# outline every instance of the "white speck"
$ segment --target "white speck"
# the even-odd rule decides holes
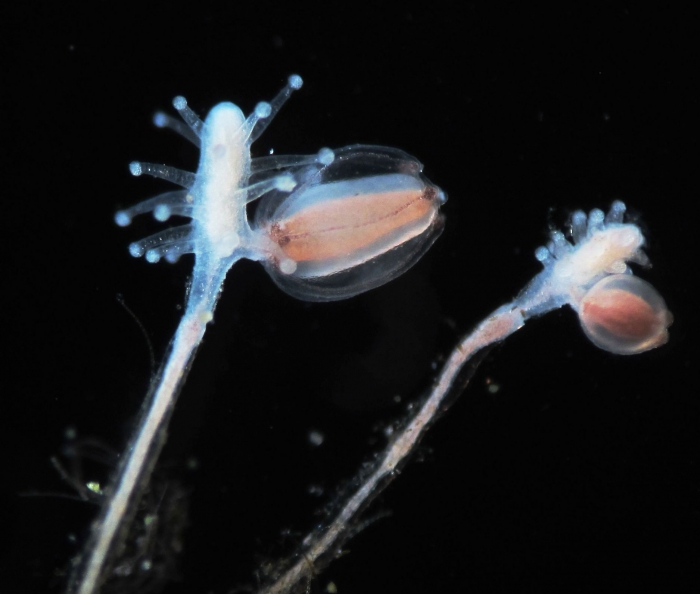
[[[319,446],[325,441],[325,436],[320,432],[316,430],[311,430],[308,435],[308,439],[310,444],[314,446]]]
[[[296,271],[297,267],[296,262],[290,259],[283,259],[279,264],[280,271],[284,274],[292,274]]]
[[[308,486],[307,491],[310,495],[317,497],[321,497],[324,493],[324,488],[320,485],[316,484],[312,484]]]

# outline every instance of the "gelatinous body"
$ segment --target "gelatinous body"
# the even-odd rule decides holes
[[[323,301],[346,298],[384,283],[399,275],[416,262],[442,231],[443,221],[438,209],[446,200],[444,193],[421,174],[422,164],[402,151],[383,147],[356,145],[337,150],[333,163],[311,175],[289,196],[273,196],[261,202],[255,218],[255,226],[275,243],[281,255],[263,262],[275,282],[285,291],[302,299]],[[285,270],[279,263],[294,262],[294,268]]]
[[[600,348],[619,354],[634,354],[660,346],[666,343],[668,339],[667,327],[671,325],[673,318],[660,294],[647,282],[629,274],[610,275],[597,283],[586,294],[580,304],[579,315],[582,326],[589,339]]]

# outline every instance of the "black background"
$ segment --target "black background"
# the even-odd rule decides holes
[[[499,305],[511,299],[540,268],[532,252],[576,208],[608,207],[613,198],[624,199],[647,233],[652,269],[640,271],[664,296],[675,316],[668,346],[634,358],[610,355],[589,344],[568,308],[530,323],[484,359],[469,388],[424,440],[420,452],[367,515],[387,513],[348,544],[347,553],[312,583],[313,593],[333,582],[341,594],[393,592],[565,592],[634,591],[660,579],[659,592],[697,590],[700,516],[697,314],[697,127],[697,16],[613,1],[600,7],[504,10],[476,1],[457,11],[430,2],[414,8],[375,2],[372,6],[290,3],[281,8],[259,3],[213,8],[195,2],[186,8],[24,8],[3,17],[2,128],[5,234],[2,414],[3,461],[0,578],[5,592],[61,591],[63,571],[83,538],[94,507],[50,494],[71,492],[48,462],[62,452],[67,427],[117,450],[123,446],[150,380],[148,347],[137,325],[116,300],[119,294],[144,325],[159,360],[176,326],[192,261],[153,265],[129,257],[126,245],[158,228],[150,219],[121,230],[112,223],[113,212],[166,189],[167,183],[129,176],[127,164],[137,158],[195,169],[197,152],[183,140],[150,124],[152,113],[182,93],[199,114],[226,99],[250,111],[257,101],[273,97],[289,73],[300,73],[306,82],[254,147],[254,155],[312,152],[359,142],[400,147],[424,161],[426,175],[449,194],[446,230],[423,261],[395,282],[346,302],[303,304],[278,291],[259,265],[243,261],[234,268],[176,411],[164,463],[191,495],[180,581],[167,585],[166,593],[223,593],[255,581],[255,568],[297,545],[340,485],[383,443],[381,429],[424,393],[456,339]],[[85,479],[103,479],[109,470],[84,462]],[[317,448],[307,438],[313,429],[326,436]],[[197,471],[183,471],[187,459],[198,461]]]

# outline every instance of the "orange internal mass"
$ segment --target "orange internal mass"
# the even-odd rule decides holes
[[[357,250],[368,247],[386,235],[408,224],[425,219],[425,227],[430,222],[435,202],[424,198],[421,190],[351,196],[319,203],[298,212],[272,226],[271,235],[288,257],[298,262],[351,256]]]
[[[601,326],[616,336],[622,339],[647,339],[657,332],[659,325],[659,320],[655,311],[645,300],[630,292],[617,289],[610,289],[600,293],[593,298],[582,303],[582,315],[592,323]]]

